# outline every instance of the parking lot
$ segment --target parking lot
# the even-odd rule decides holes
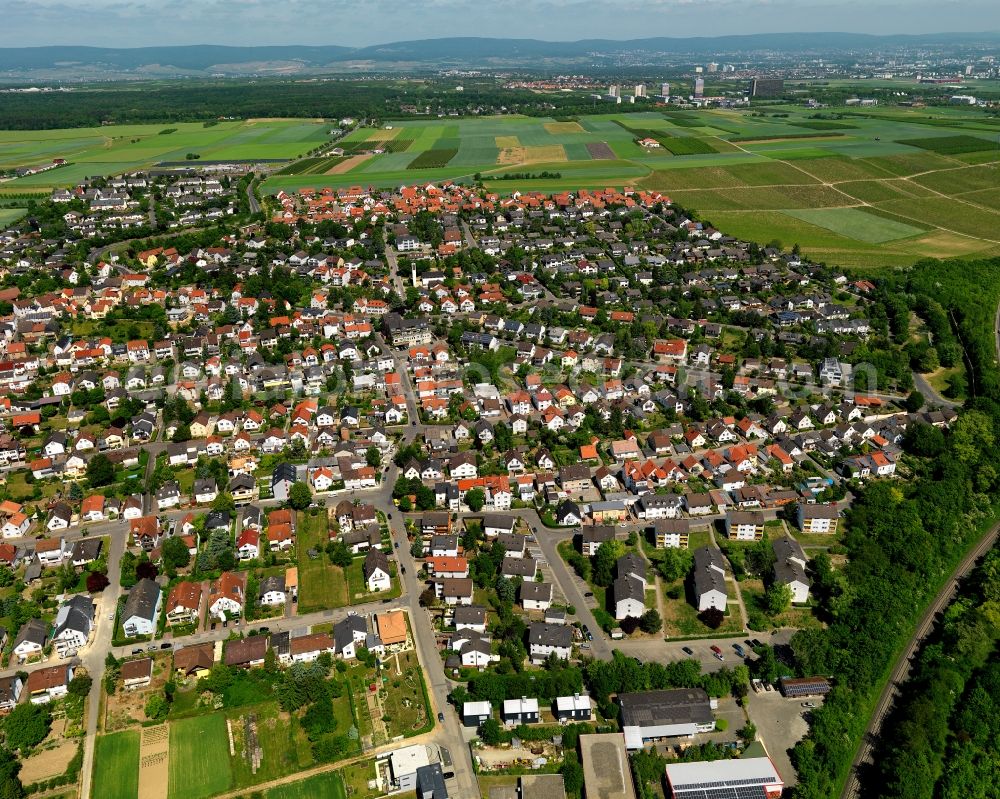
[[[822,701],[822,697],[786,698],[776,689],[771,692],[749,693],[747,707],[750,718],[757,728],[759,738],[764,744],[775,765],[788,786],[796,783],[795,772],[790,762],[789,752],[795,744],[805,736],[808,730],[807,715],[811,709],[802,707],[803,702],[810,702],[819,705]]]

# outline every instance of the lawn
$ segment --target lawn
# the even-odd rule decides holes
[[[329,141],[329,124],[304,120],[249,120],[245,121],[226,121],[206,127],[203,123],[182,123],[142,125],[111,125],[98,128],[61,129],[40,131],[0,131],[0,168],[50,163],[55,158],[66,158],[67,166],[18,179],[5,185],[11,189],[35,186],[46,187],[73,184],[86,175],[108,175],[165,161],[183,161],[188,152],[197,152],[203,161],[237,159],[286,159],[295,157]]]
[[[367,590],[363,573],[364,556],[354,557],[351,565],[346,569],[347,589],[347,604],[361,604],[374,599],[389,599],[398,597],[401,593],[400,584],[395,572],[396,568],[394,561],[390,561],[390,568],[392,573],[390,590],[372,593]]]
[[[343,780],[338,772],[331,771],[312,776],[298,782],[291,783],[270,789],[265,795],[267,799],[346,799],[346,791]]]
[[[327,517],[323,513],[313,516],[306,513],[299,513],[297,533],[298,541],[300,591],[299,612],[306,613],[349,605],[348,586],[343,569],[332,564],[323,549],[328,541]],[[310,557],[309,549],[316,549],[316,557]]]
[[[280,711],[276,703],[264,703],[227,714],[232,722],[237,755],[232,761],[233,783],[235,788],[242,788],[281,777],[313,766],[311,750],[307,737],[296,719]],[[244,753],[244,725],[246,717],[252,714],[256,716],[258,741],[263,753],[260,765],[255,775]]]
[[[128,730],[97,737],[94,758],[93,786],[95,795],[107,799],[136,799],[138,792],[139,751],[140,739],[138,730]]]
[[[368,781],[376,778],[374,759],[350,764],[343,767],[341,771],[347,799],[373,799],[381,794],[378,790],[373,790],[368,787]]]
[[[883,243],[922,234],[925,230],[915,226],[877,216],[855,208],[826,208],[815,209],[785,210],[784,213],[850,238],[867,243]]]
[[[169,799],[201,799],[229,790],[233,783],[233,774],[230,761],[227,729],[225,716],[221,713],[213,713],[171,723],[168,792]]]
[[[24,208],[0,208],[0,226],[6,226],[15,222],[24,217],[28,210]]]

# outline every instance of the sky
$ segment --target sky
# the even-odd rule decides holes
[[[977,0],[669,0],[361,0],[0,0],[0,17],[3,21],[2,47],[69,44],[121,47],[210,43],[240,45],[293,44],[362,46],[404,40],[462,36],[518,37],[557,40],[589,38],[625,39],[652,36],[698,36],[777,32],[843,31],[881,34],[1000,29],[1000,2]]]

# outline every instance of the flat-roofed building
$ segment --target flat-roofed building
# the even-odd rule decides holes
[[[747,757],[746,753],[740,759],[678,763],[670,763],[665,768],[671,799],[772,799],[782,796],[784,783],[766,752],[761,757]]]
[[[620,733],[579,735],[579,743],[584,774],[585,793],[586,799],[637,799],[628,761],[624,735]]]
[[[621,709],[620,719],[627,748],[631,750],[641,749],[649,742],[671,737],[689,737],[699,733],[712,731],[715,727],[711,701],[705,691],[699,688],[662,690],[620,694],[617,699]]]

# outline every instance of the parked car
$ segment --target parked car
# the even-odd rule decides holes
[[[160,649],[164,650],[169,649],[171,649],[173,646],[172,642],[166,642],[161,644]]]
[[[688,646],[686,646],[682,647],[682,652],[683,652],[689,656],[694,656],[694,651]]]
[[[142,654],[143,651],[142,648],[137,648],[132,650],[131,654],[133,655]]]
[[[594,596],[593,592],[587,592],[583,594],[585,598],[591,598]]]
[[[437,715],[438,722],[443,723],[444,721],[444,713],[439,711]]]
[[[804,708],[815,708],[817,707],[816,703],[809,701],[805,701],[807,702],[802,702],[801,705]]]
[[[716,645],[711,645],[710,648],[711,651],[716,654],[722,654],[722,652],[721,648]]]
[[[157,645],[153,644],[151,644],[146,647],[146,651],[149,652],[153,652],[157,650],[158,649]]]
[[[741,658],[746,658],[746,652],[743,647],[739,644],[734,644],[733,647],[737,654]]]

